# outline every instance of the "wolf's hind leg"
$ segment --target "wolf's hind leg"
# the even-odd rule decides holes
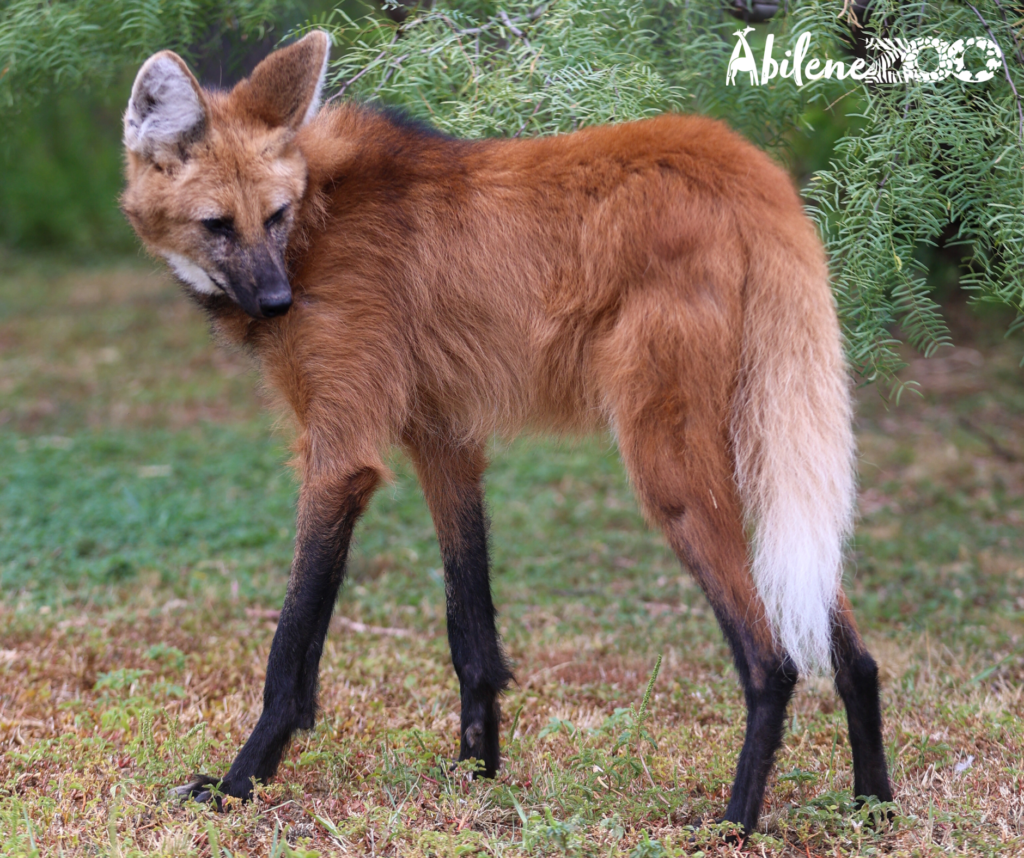
[[[635,427],[618,426],[621,453],[639,499],[649,517],[660,525],[674,551],[701,586],[729,643],[744,691],[747,713],[746,732],[724,821],[737,823],[746,837],[756,828],[769,773],[782,740],[786,710],[798,677],[790,659],[775,645],[749,570],[741,511],[723,442],[718,451],[689,432],[678,430],[679,423],[660,424],[657,415],[650,414]],[[703,421],[697,415],[687,424],[695,428]]]
[[[854,796],[858,798],[874,796],[885,803],[893,799],[884,751],[877,665],[867,650],[856,627],[846,594],[840,592],[833,623],[833,662],[835,669],[835,684],[846,708],[854,771]]]

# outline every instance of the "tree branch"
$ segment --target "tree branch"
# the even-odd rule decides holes
[[[1020,96],[1011,77],[1005,56],[1005,52],[999,44],[987,21],[981,14],[976,7],[969,3],[965,4],[973,11],[982,23],[992,42],[999,47],[1003,66],[1006,79],[1010,86],[1015,98],[1019,119],[1019,131],[1018,135],[1022,142],[1024,142],[1024,108],[1022,108]]]

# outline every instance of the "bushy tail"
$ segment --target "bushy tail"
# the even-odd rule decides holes
[[[831,671],[831,618],[841,581],[844,543],[851,534],[855,505],[855,448],[848,376],[825,263],[815,241],[813,252],[806,248],[803,254],[773,250],[758,259],[748,281],[741,378],[734,403],[732,430],[739,490],[752,538],[751,573],[776,639],[803,674]]]

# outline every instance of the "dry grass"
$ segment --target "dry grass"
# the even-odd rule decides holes
[[[315,730],[295,741],[275,782],[261,789],[255,802],[224,814],[169,799],[168,789],[196,771],[223,772],[259,716],[262,678],[287,556],[287,534],[256,550],[210,549],[206,535],[169,553],[155,548],[123,575],[78,587],[88,557],[48,561],[38,544],[64,548],[63,533],[47,523],[57,501],[0,533],[0,855],[616,855],[733,854],[714,827],[689,828],[723,810],[742,735],[743,707],[724,647],[702,598],[655,534],[643,532],[620,471],[602,442],[577,446],[517,445],[499,454],[489,488],[501,623],[520,680],[504,701],[504,767],[494,783],[474,782],[447,764],[456,749],[458,694],[447,655],[436,544],[408,471],[374,502],[322,662],[323,716]],[[849,589],[883,673],[887,746],[897,792],[895,826],[877,831],[849,806],[850,762],[842,708],[826,682],[802,683],[751,855],[1024,855],[1024,378],[1018,365],[1021,344],[989,343],[982,329],[967,348],[910,368],[926,393],[887,410],[871,390],[861,395],[862,517]],[[0,465],[0,490],[69,492],[99,466],[94,441],[161,428],[193,434],[200,449],[224,432],[267,433],[244,363],[207,345],[202,323],[165,281],[131,269],[81,274],[9,265],[2,288],[0,418],[27,463]],[[644,724],[637,715],[657,654],[664,656]],[[129,548],[156,526],[143,517],[122,533]],[[153,497],[154,510],[177,497],[173,475]],[[225,457],[194,466],[212,479],[229,467]],[[139,462],[166,462],[166,449],[141,447]],[[263,507],[267,498],[250,492],[233,503]],[[40,532],[31,552],[17,548],[33,527]],[[287,499],[293,489],[285,482],[273,494]]]

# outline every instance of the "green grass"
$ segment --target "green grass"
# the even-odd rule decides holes
[[[612,855],[731,854],[711,820],[724,809],[743,730],[742,696],[705,600],[657,534],[644,527],[611,444],[603,437],[570,444],[532,439],[495,447],[487,484],[496,603],[518,681],[504,700],[502,771],[494,783],[473,782],[447,762],[457,751],[458,693],[445,642],[442,565],[429,517],[408,465],[395,458],[396,482],[380,491],[359,528],[346,583],[322,662],[322,719],[292,745],[278,777],[251,804],[223,814],[169,800],[168,789],[196,771],[224,772],[259,714],[263,671],[290,561],[296,484],[286,464],[288,431],[265,412],[244,358],[212,347],[202,319],[164,278],[137,266],[75,270],[50,261],[0,259],[0,855]],[[853,806],[844,713],[827,682],[802,683],[750,855],[1003,854],[1024,850],[1021,791],[1024,786],[1024,452],[1019,433],[1024,407],[1018,343],[992,343],[980,332],[970,348],[912,366],[926,393],[888,411],[870,390],[860,396],[861,515],[847,582],[862,629],[882,668],[887,742],[897,793],[896,827],[876,829]],[[661,670],[643,703],[659,655]]]

